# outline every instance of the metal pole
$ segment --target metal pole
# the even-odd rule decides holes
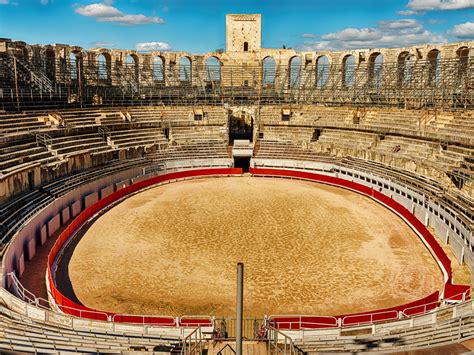
[[[76,56],[75,58],[76,69],[78,82],[79,90],[79,97],[80,107],[83,108],[83,101],[82,82],[82,57]]]
[[[13,56],[14,75],[15,85],[16,101],[17,105],[17,109],[18,111],[20,106],[19,99],[19,87],[17,71],[17,61],[15,56]]]
[[[238,263],[237,266],[237,304],[236,308],[237,312],[236,323],[236,355],[242,355],[242,335],[243,313],[243,287],[244,267],[243,263]]]

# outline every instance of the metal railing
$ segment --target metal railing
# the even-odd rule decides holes
[[[308,328],[336,328],[341,326],[341,322],[336,317],[330,316],[306,315],[291,315],[288,314],[284,315],[273,315],[269,316],[267,321],[271,326],[275,326],[279,328],[291,329]],[[275,318],[282,318],[285,320],[280,320],[276,323],[273,319]]]
[[[43,68],[33,67],[35,66],[30,67],[27,63],[15,55],[14,58],[19,65],[25,70],[29,73],[32,82],[38,86],[42,92],[51,93],[53,92],[54,86],[53,82],[46,76]]]
[[[111,136],[111,129],[106,126],[99,126],[98,129],[98,133],[102,138],[108,142],[108,141]]]
[[[267,326],[267,331],[268,345],[267,349],[268,351],[268,355],[304,355],[304,352],[294,345],[293,339],[286,334],[275,328],[271,326]]]
[[[204,340],[202,336],[202,332],[200,327],[195,328],[190,334],[185,337],[183,341],[183,346],[181,350],[181,355],[201,355],[204,347]]]
[[[41,145],[49,149],[52,147],[52,137],[49,135],[45,133],[36,133],[35,135],[37,146]]]

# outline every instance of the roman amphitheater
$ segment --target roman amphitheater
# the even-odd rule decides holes
[[[307,354],[337,352],[463,353],[474,349],[474,304],[470,297],[474,276],[473,202],[474,138],[474,42],[389,49],[308,52],[261,48],[261,15],[226,15],[226,48],[202,55],[171,51],[142,53],[131,50],[89,49],[64,44],[36,45],[0,38],[0,242],[2,282],[0,290],[0,353],[108,353],[153,352],[163,354],[236,354]]]

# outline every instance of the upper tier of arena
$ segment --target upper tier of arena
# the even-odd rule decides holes
[[[258,102],[284,103],[299,102],[338,105],[378,105],[411,108],[424,108],[463,109],[473,107],[473,41],[447,44],[430,44],[400,48],[380,48],[340,51],[298,51],[288,48],[270,49],[261,47],[261,16],[254,15],[226,15],[226,48],[203,54],[192,54],[182,51],[156,51],[141,53],[134,50],[114,50],[103,48],[84,49],[80,47],[62,44],[46,45],[30,45],[23,42],[0,39],[0,101],[5,109],[103,104],[185,103]]]

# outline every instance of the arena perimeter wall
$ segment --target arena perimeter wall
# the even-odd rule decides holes
[[[85,318],[101,320],[113,320],[117,322],[139,323],[168,326],[184,325],[188,321],[194,325],[207,325],[207,319],[178,320],[172,317],[162,317],[134,315],[121,315],[92,309],[76,303],[66,297],[57,289],[54,279],[56,258],[60,256],[60,252],[81,225],[98,212],[112,203],[128,195],[150,186],[179,179],[203,176],[222,175],[238,175],[242,173],[241,169],[228,168],[193,170],[172,173],[154,177],[125,187],[105,197],[91,205],[78,215],[60,235],[50,252],[48,257],[47,280],[50,295],[59,309],[68,314]],[[437,261],[443,273],[445,281],[445,286],[443,291],[444,299],[469,291],[469,286],[453,285],[450,260],[433,236],[417,218],[397,202],[379,192],[360,184],[339,178],[313,173],[291,170],[250,168],[250,172],[257,176],[274,176],[303,179],[334,185],[352,190],[370,197],[392,210],[400,216],[415,230]],[[346,326],[398,319],[403,316],[411,316],[424,313],[438,307],[440,300],[440,293],[438,290],[424,298],[401,306],[369,312],[332,317],[304,316],[275,316],[271,318],[277,327],[284,329],[292,329]]]

